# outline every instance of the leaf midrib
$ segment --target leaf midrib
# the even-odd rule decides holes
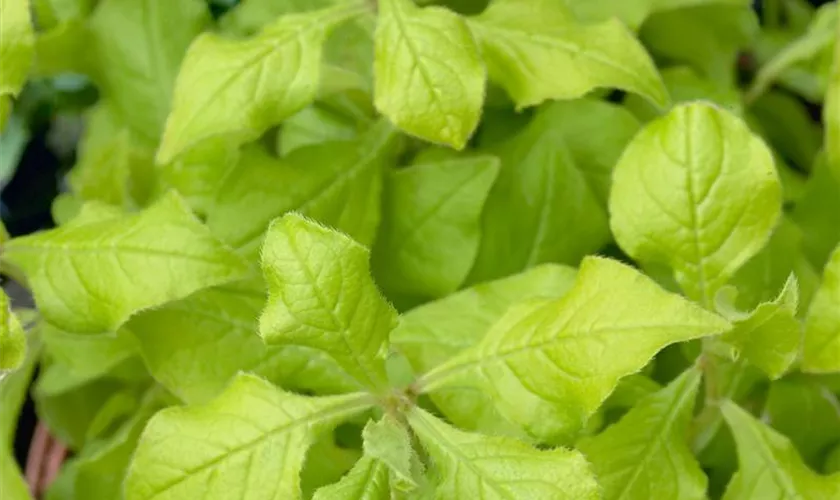
[[[474,357],[473,349],[457,357],[469,355],[465,362],[458,363],[452,362],[447,362],[438,369],[430,372],[423,378],[424,382],[422,385],[425,391],[442,384],[448,379],[470,370],[475,367],[501,362],[509,358],[528,351],[540,351],[553,345],[578,340],[582,338],[606,334],[620,334],[640,330],[670,329],[683,330],[696,329],[700,325],[694,324],[646,324],[623,327],[610,327],[585,331],[577,330],[565,330],[563,335],[556,336],[533,344],[506,349],[501,349],[490,356]],[[674,338],[669,344],[694,338],[695,336],[687,337]],[[481,343],[476,347],[482,347]]]
[[[664,424],[660,427],[662,431],[655,433],[654,439],[645,441],[645,444],[641,454],[642,458],[635,464],[634,471],[630,479],[624,482],[622,489],[619,492],[617,498],[622,500],[635,482],[650,459],[654,451],[660,448],[663,444],[671,431],[686,403],[689,398],[694,395],[694,391],[683,388],[681,392],[681,396],[673,403],[664,417]]]
[[[420,422],[426,432],[433,435],[435,443],[449,451],[450,455],[455,456],[458,463],[463,464],[469,469],[479,478],[483,484],[487,484],[503,498],[509,500],[517,500],[517,498],[490,477],[472,462],[470,458],[460,452],[458,445],[454,443],[436,429],[426,421],[427,417],[422,413],[417,413],[414,422]]]

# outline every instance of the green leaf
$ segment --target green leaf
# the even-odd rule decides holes
[[[394,128],[381,121],[354,142],[330,142],[300,148],[282,160],[275,159],[256,147],[243,149],[241,161],[225,178],[224,185],[208,214],[208,225],[216,235],[250,258],[257,258],[264,233],[273,219],[291,211],[296,211],[343,231],[364,245],[372,244],[380,219],[380,195],[385,167],[393,158],[397,143]]]
[[[200,289],[230,281],[243,275],[247,269],[243,262],[214,239],[206,228],[190,213],[181,199],[171,193],[139,214],[121,216],[86,222],[81,221],[59,228],[13,239],[5,245],[3,259],[25,271],[40,311],[46,320],[64,330],[76,333],[94,333],[113,332],[136,312],[182,298]]]
[[[4,378],[8,372],[17,369],[23,363],[26,356],[26,335],[17,317],[12,311],[10,300],[5,291],[0,289],[0,381]]]
[[[416,475],[420,473],[421,464],[412,446],[411,438],[406,428],[393,417],[387,415],[377,422],[368,422],[363,431],[364,455],[368,457],[375,459],[387,466],[392,487],[402,491],[408,491],[418,486]]]
[[[836,179],[840,181],[840,13],[837,13],[840,8],[835,7],[836,26],[834,37],[834,58],[823,110],[823,121],[825,125],[825,143],[827,160],[832,169]]]
[[[462,149],[478,124],[484,99],[486,75],[477,46],[465,21],[457,14],[440,7],[419,8],[409,0],[381,0],[375,36],[374,88],[374,102],[377,110],[401,129],[422,139]]]
[[[220,24],[223,29],[238,34],[247,35],[252,34],[278,17],[295,13],[307,12],[324,8],[336,2],[332,0],[244,0],[239,2],[220,19]]]
[[[800,299],[796,313],[802,317],[819,283],[818,271],[810,262],[804,253],[804,232],[788,216],[783,215],[768,243],[763,249],[743,265],[734,275],[730,282],[737,290],[738,295],[735,302],[736,307],[741,310],[751,310],[763,303],[774,301],[778,293],[784,286],[793,271],[799,285]]]
[[[576,0],[564,0],[576,16],[583,20],[592,22],[603,21],[612,17],[616,17],[625,23],[633,30],[637,30],[652,13],[707,4],[713,5],[718,4],[729,4],[745,6],[750,6],[752,0],[623,0],[619,1],[613,0],[587,0],[583,2]]]
[[[768,498],[797,500],[802,499],[835,498],[840,496],[840,475],[820,476],[803,464],[800,457],[788,439],[765,425],[732,402],[724,402],[723,412],[736,440],[740,468],[729,485],[723,498],[729,500]]]
[[[807,463],[815,466],[819,464],[831,445],[840,441],[840,404],[837,397],[829,388],[813,377],[795,375],[771,383],[763,412],[767,422],[776,430],[789,438]]]
[[[676,279],[689,297],[709,305],[715,292],[748,260],[766,244],[781,212],[781,190],[770,151],[737,117],[708,104],[694,103],[677,106],[664,117],[650,123],[630,143],[615,169],[610,200],[611,228],[621,248],[636,260],[653,263],[667,263],[674,270]]]
[[[751,363],[762,370],[772,379],[776,379],[783,375],[793,364],[799,352],[802,338],[802,327],[796,316],[799,305],[799,286],[795,276],[791,275],[776,299],[759,305],[746,317],[733,320],[733,329],[722,336],[721,340],[732,346]]]
[[[284,121],[278,136],[278,151],[281,157],[287,155],[291,152],[304,146],[313,145],[328,142],[344,140],[355,140],[358,136],[357,126],[350,120],[326,107],[315,104],[304,109]]]
[[[749,47],[759,30],[758,18],[752,7],[744,2],[734,5],[717,2],[700,4],[688,8],[664,11],[654,15],[644,24],[639,34],[640,39],[657,59],[689,64],[703,74],[720,85],[732,85],[736,80],[737,57],[739,50]]]
[[[660,350],[669,344],[721,333],[730,327],[725,320],[674,294],[666,292],[648,278],[626,265],[605,258],[587,257],[582,263],[575,286],[563,298],[530,301],[509,309],[478,344],[445,362],[417,382],[422,391],[434,391],[445,386],[466,386],[486,391],[495,401],[500,413],[538,439],[550,442],[565,441],[574,436],[612,391],[621,377],[637,372]]]
[[[127,475],[125,485],[125,500],[204,498],[208,500],[228,499],[232,496],[260,500],[284,499],[295,500],[301,497],[299,476],[308,449],[317,435],[369,406],[369,396],[362,394],[314,398],[283,392],[264,380],[250,375],[239,375],[221,395],[206,405],[165,409],[154,416],[144,430]]]
[[[743,359],[733,359],[729,356],[722,356],[712,348],[703,353],[705,358],[704,362],[711,369],[707,369],[704,376],[708,400],[712,404],[706,404],[695,418],[692,428],[692,449],[705,468],[712,470],[716,469],[725,471],[727,479],[736,466],[735,444],[731,435],[727,430],[719,402],[725,400],[730,400],[743,405],[755,405],[754,398],[760,385],[767,381],[763,373]]]
[[[537,450],[519,441],[508,438],[486,436],[464,432],[454,428],[419,408],[413,408],[408,416],[409,423],[431,458],[439,482],[435,491],[435,498],[451,500],[464,498],[487,499],[500,499],[527,498],[531,500],[584,500],[600,498],[600,489],[585,459],[579,452],[561,448],[546,450]]]
[[[269,344],[293,344],[311,347],[328,353],[350,374],[370,389],[382,390],[386,379],[383,353],[386,349],[389,332],[396,326],[397,313],[383,298],[370,276],[367,250],[347,236],[319,225],[296,214],[289,214],[274,222],[269,229],[262,253],[262,267],[268,286],[269,296],[267,305],[260,317],[259,334]]]
[[[190,403],[202,403],[217,395],[239,371],[246,371],[261,376],[290,390],[307,390],[319,393],[341,393],[359,389],[358,383],[342,371],[332,359],[322,353],[309,348],[297,346],[266,346],[257,335],[257,319],[265,303],[266,294],[263,290],[243,283],[235,283],[198,292],[185,299],[136,315],[127,325],[138,341],[139,347],[148,368],[157,381],[184,401]]]
[[[638,123],[628,112],[612,104],[591,100],[551,103],[542,108],[530,125],[511,139],[490,150],[503,161],[500,174],[489,195],[483,215],[481,246],[468,282],[475,283],[512,274],[544,262],[558,262],[576,265],[583,256],[597,251],[610,240],[607,205],[612,169],[624,148],[638,130]]]
[[[557,298],[566,293],[574,283],[576,270],[570,267],[552,264],[543,264],[511,277],[481,284],[414,309],[401,316],[398,327],[391,334],[391,342],[406,356],[417,373],[423,373],[433,369],[458,353],[476,344],[511,305],[524,300],[539,298]],[[451,387],[437,390],[430,396],[437,407],[455,424],[467,430],[478,430],[492,434],[518,434],[511,424],[500,416],[488,394],[470,387]]]
[[[129,419],[121,425],[112,436],[93,442],[83,450],[74,463],[76,469],[73,487],[75,497],[90,500],[111,500],[122,496],[123,479],[142,431],[151,416],[159,409],[164,407],[166,399],[158,387],[146,392],[140,405]]]
[[[83,336],[63,331],[46,322],[40,322],[39,331],[47,353],[53,359],[72,371],[77,382],[94,380],[106,374],[117,367],[133,364],[142,370],[142,362],[138,358],[139,351],[129,332],[123,328],[112,334],[88,335]]]
[[[366,9],[367,5],[360,2],[350,2],[333,7],[307,13],[283,16],[265,27],[255,37],[244,40],[233,40],[209,33],[201,34],[189,47],[176,80],[172,105],[157,158],[160,163],[167,163],[201,141],[226,134],[232,140],[242,143],[256,138],[268,128],[303,108],[315,98],[320,72],[322,46],[326,37],[335,26]]]
[[[591,25],[579,24],[562,2],[551,0],[494,0],[482,14],[470,20],[470,26],[479,41],[490,78],[505,89],[519,108],[536,105],[550,99],[571,99],[581,97],[596,88],[607,87],[616,88],[642,95],[661,108],[667,106],[669,97],[652,61],[642,46],[622,23],[614,19]]]
[[[30,12],[29,0],[0,0],[0,59],[3,69],[0,73],[0,132],[4,129],[7,118],[10,113],[12,99],[18,95],[27,79],[32,63],[34,52],[34,34]]]
[[[34,63],[31,69],[32,77],[56,77],[69,73],[84,75],[95,74],[95,60],[91,49],[91,32],[85,18],[70,18],[47,30],[39,32],[35,40],[34,48],[35,52]],[[42,19],[38,17],[39,28],[43,28]]]
[[[834,249],[840,241],[840,180],[833,176],[828,163],[825,159],[825,155],[821,155],[814,166],[802,197],[791,212],[791,218],[803,231],[803,241],[805,253],[816,268],[822,268],[828,260]]]
[[[394,171],[386,179],[383,206],[383,219],[372,255],[374,272],[378,282],[387,292],[424,297],[442,297],[455,291],[462,284],[474,262],[480,243],[480,217],[489,191],[499,171],[499,160],[490,156],[474,156],[425,163]]]
[[[804,169],[809,169],[813,164],[822,145],[822,129],[814,120],[806,105],[799,99],[787,92],[774,90],[764,94],[752,103],[749,109],[750,116],[756,117],[760,126],[758,130],[781,157]]]
[[[690,369],[663,389],[644,398],[619,421],[597,436],[580,441],[577,446],[590,461],[604,491],[604,499],[647,499],[654,495],[658,497],[685,500],[706,498],[707,479],[688,446],[688,432],[698,388],[701,380],[701,373],[695,369]]]
[[[96,64],[94,75],[104,96],[112,103],[117,114],[137,133],[151,140],[158,140],[170,108],[174,83],[182,60],[192,40],[209,25],[211,18],[205,2],[198,0],[187,0],[174,3],[167,0],[102,0],[89,20],[91,47],[85,49],[94,51]]]
[[[310,498],[320,488],[340,481],[362,457],[361,445],[356,447],[354,442],[352,447],[343,447],[336,444],[336,437],[340,428],[331,433],[323,436],[312,445],[307,454],[303,469],[301,473],[301,488],[304,498]]]
[[[840,246],[838,246],[823,271],[822,282],[813,300],[806,319],[802,369],[811,372],[832,372],[840,370]]]
[[[690,66],[673,66],[661,70],[661,76],[664,84],[673,102],[677,103],[701,100],[711,101],[737,115],[741,115],[743,111],[742,99],[738,88],[733,85],[729,86],[721,85],[701,75]],[[657,118],[660,113],[656,107],[638,95],[628,95],[624,102],[625,106],[641,120],[646,122]]]
[[[69,367],[59,363],[52,363],[40,372],[33,393],[39,419],[49,428],[51,433],[71,449],[77,451],[100,436],[107,425],[123,418],[134,406],[146,383],[129,383],[110,376],[106,376],[91,380],[79,378]],[[118,397],[123,400],[119,405],[108,402]],[[108,415],[101,415],[103,409]]]
[[[338,482],[318,489],[313,496],[313,500],[388,500],[392,499],[389,483],[389,469],[385,464],[378,460],[365,456],[357,462],[353,469]]]
[[[829,48],[836,34],[838,19],[837,9],[835,3],[830,3],[823,6],[813,20],[804,34],[790,43],[765,63],[756,75],[744,98],[749,102],[753,101],[759,96],[777,79],[793,66],[814,56],[821,51]]]

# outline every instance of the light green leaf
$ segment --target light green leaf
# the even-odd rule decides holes
[[[392,498],[389,484],[388,467],[378,460],[365,456],[357,462],[353,469],[338,482],[318,489],[313,496],[313,500],[388,500]]]
[[[723,498],[727,500],[750,500],[762,498],[771,498],[783,500],[824,499],[840,497],[840,474],[829,476],[820,476],[803,464],[801,459],[788,439],[765,425],[732,402],[724,402],[723,412],[735,438],[738,451],[739,469],[728,486]]]
[[[319,78],[322,46],[327,35],[338,24],[367,9],[367,4],[360,2],[351,2],[313,12],[283,16],[265,27],[253,38],[242,40],[227,39],[211,33],[201,34],[188,49],[176,81],[171,112],[167,120],[157,159],[161,163],[167,163],[199,142],[216,136],[227,135],[240,143],[255,139],[268,128],[301,109],[315,98]]]
[[[181,199],[170,194],[141,213],[88,222],[81,221],[59,228],[11,240],[5,246],[3,259],[25,271],[40,311],[46,320],[64,330],[76,333],[94,333],[113,332],[136,312],[182,298],[198,290],[230,281],[242,276],[247,270],[246,264],[211,236],[208,230],[190,213]]]
[[[611,226],[617,241],[625,252],[641,262],[666,263],[674,270],[676,279],[689,297],[710,305],[715,292],[748,260],[766,244],[781,212],[781,190],[770,151],[738,118],[720,109],[704,103],[692,103],[676,107],[664,117],[650,123],[630,143],[615,169],[610,200]]]
[[[383,220],[372,253],[376,280],[388,292],[413,296],[438,298],[454,292],[463,282],[473,265],[480,243],[480,217],[489,191],[499,171],[499,160],[490,156],[471,156],[421,164],[394,171],[386,179],[383,207]]]
[[[573,285],[576,273],[574,268],[552,264],[543,264],[511,277],[481,284],[409,311],[401,317],[398,327],[391,334],[391,342],[406,356],[417,373],[424,373],[436,367],[460,352],[476,344],[511,305],[521,301],[538,298],[557,298],[566,293]],[[431,397],[437,407],[456,425],[467,430],[477,430],[491,434],[519,434],[514,427],[500,416],[488,394],[473,387],[445,387],[434,392]]]
[[[733,320],[733,329],[722,336],[721,340],[732,346],[751,363],[762,370],[772,379],[777,379],[789,369],[798,355],[802,339],[802,327],[796,316],[799,305],[799,286],[794,274],[790,276],[776,299],[759,305],[746,317]]]
[[[494,0],[482,14],[470,20],[470,26],[479,41],[490,78],[500,84],[510,95],[519,108],[536,105],[550,99],[571,99],[581,97],[596,88],[606,87],[617,88],[642,95],[661,108],[667,106],[669,97],[652,61],[643,47],[623,24],[614,19],[591,25],[579,24],[561,1],[552,0]]]
[[[558,262],[576,265],[583,256],[597,251],[610,240],[607,205],[612,169],[624,148],[638,130],[638,122],[625,110],[612,104],[591,100],[552,103],[542,108],[529,126],[511,139],[490,150],[502,160],[502,169],[489,195],[483,215],[481,247],[467,282],[474,283],[509,275],[543,262]]]
[[[362,432],[365,457],[374,458],[388,467],[391,487],[403,491],[408,491],[418,486],[417,480],[415,476],[421,472],[421,464],[412,446],[411,438],[406,428],[394,418],[386,414],[382,419],[376,422],[369,422]]]
[[[837,180],[840,181],[840,13],[836,13],[840,9],[835,2],[835,13],[834,58],[823,110],[823,121],[825,125],[825,143],[827,160]]]
[[[719,2],[698,4],[689,8],[664,11],[651,16],[643,26],[639,34],[639,38],[657,59],[689,64],[719,85],[728,86],[736,82],[737,56],[740,50],[749,47],[759,32],[759,23],[757,15],[752,7],[741,2],[739,6]]]
[[[34,34],[30,12],[30,5],[28,0],[0,0],[0,61],[2,61],[2,72],[0,72],[0,132],[5,126],[5,122],[10,113],[12,99],[18,95],[28,77],[34,54]]]
[[[431,458],[439,483],[436,488],[434,498],[449,500],[472,498],[484,500],[496,499],[563,500],[592,500],[600,498],[600,489],[585,458],[577,451],[560,448],[548,450],[537,450],[517,440],[499,437],[492,437],[460,431],[419,408],[413,408],[408,416],[409,423]]]
[[[384,170],[395,154],[396,139],[395,130],[385,122],[379,122],[355,142],[331,142],[300,148],[282,160],[277,160],[255,147],[243,149],[241,161],[223,181],[224,187],[209,212],[207,223],[214,233],[249,258],[257,258],[266,228],[273,219],[291,211],[296,211],[343,231],[364,245],[372,244],[380,218],[380,194],[382,187]]]
[[[840,246],[838,246],[823,271],[822,282],[813,300],[806,319],[802,369],[811,372],[832,372],[840,370]]]
[[[829,48],[837,33],[837,26],[840,21],[835,3],[829,3],[821,8],[808,27],[806,33],[793,41],[777,53],[763,65],[755,77],[745,97],[747,102],[751,102],[761,95],[775,80],[783,76],[785,72],[795,65],[814,56],[820,52]]]
[[[78,147],[77,161],[68,178],[71,187],[76,196],[83,201],[98,201],[129,209],[145,204],[151,194],[155,175],[153,160],[153,151],[151,146],[128,128],[115,112],[111,103],[102,101],[89,111],[86,117],[84,132]]]
[[[486,391],[495,401],[500,413],[538,439],[549,442],[566,441],[576,434],[612,391],[621,377],[637,372],[660,350],[669,344],[721,333],[730,327],[726,321],[677,295],[664,291],[651,280],[629,266],[605,258],[587,257],[582,263],[575,286],[563,298],[530,301],[509,309],[478,344],[456,356],[429,373],[417,383],[422,391],[434,391],[445,386],[467,386]]]
[[[269,296],[267,305],[260,317],[259,334],[269,344],[290,344],[308,346],[328,353],[350,374],[370,389],[382,390],[386,381],[384,358],[389,333],[396,325],[397,313],[380,294],[370,275],[367,250],[347,236],[319,225],[297,214],[288,214],[274,222],[269,229],[262,253],[262,267],[268,286]]]
[[[701,373],[695,369],[690,369],[663,389],[643,399],[618,422],[596,436],[578,443],[577,448],[583,452],[590,461],[604,491],[604,499],[647,499],[655,497],[689,500],[705,500],[707,480],[688,445],[688,432],[698,388],[701,380]]]
[[[4,189],[15,174],[28,144],[31,138],[31,134],[28,123],[23,119],[23,117],[13,113],[8,121],[7,126],[0,134],[0,190]]]
[[[252,372],[280,385],[289,390],[307,390],[319,393],[341,393],[359,389],[359,384],[343,372],[332,359],[320,352],[302,346],[268,346],[255,334],[258,325],[257,319],[265,303],[266,294],[262,289],[243,283],[236,283],[202,291],[180,301],[138,314],[129,322],[128,327],[138,340],[139,347],[148,368],[157,381],[184,401],[190,403],[202,403],[217,395],[239,371]]]
[[[180,64],[191,41],[209,25],[211,18],[205,2],[198,0],[172,2],[168,0],[102,0],[89,20],[91,47],[84,49],[95,53],[94,75],[104,96],[113,104],[116,112],[135,132],[148,139],[156,141],[160,135],[170,108],[173,88]],[[211,84],[210,80],[203,82],[205,87]]]
[[[359,393],[342,396],[311,398],[284,392],[263,380],[251,375],[239,375],[221,395],[206,405],[165,409],[154,416],[144,430],[126,477],[125,500],[179,500],[189,498],[219,500],[233,497],[257,500],[287,499],[295,500],[301,497],[299,476],[307,451],[317,435],[369,406],[369,396]]]
[[[4,378],[8,372],[16,369],[23,363],[26,356],[26,336],[23,329],[16,315],[12,312],[10,300],[5,291],[0,289],[0,381]]]
[[[411,0],[380,0],[375,38],[374,81],[374,102],[377,110],[406,132],[422,139],[462,149],[478,124],[484,99],[486,74],[476,44],[465,21],[459,16],[441,7],[418,8]]]
[[[806,462],[814,466],[818,466],[831,445],[840,441],[840,403],[837,396],[824,384],[814,377],[794,375],[771,383],[767,394],[764,413],[767,422],[776,430],[790,439]]]
[[[40,360],[41,349],[36,340],[35,334],[28,337],[29,344],[24,361],[16,370],[0,378],[0,420],[0,449],[4,448],[6,442],[10,447],[14,440],[19,422],[20,412],[27,397],[35,369]]]
[[[15,458],[8,445],[0,443],[0,476],[0,490],[3,494],[4,499],[13,500],[31,500],[31,497],[28,486],[18,466]]]
[[[61,226],[65,225],[78,215],[83,205],[82,201],[70,193],[65,192],[58,195],[53,201],[51,205],[50,212],[52,218],[56,225]]]
[[[223,187],[227,187],[225,182],[240,160],[240,152],[238,146],[222,137],[217,139],[205,141],[181,155],[169,163],[157,167],[159,189],[163,191],[169,189],[176,190],[189,204],[196,213],[206,216],[215,206],[216,199]]]

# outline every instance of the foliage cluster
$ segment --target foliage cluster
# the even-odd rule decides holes
[[[49,99],[58,118],[82,117],[84,128],[63,193],[52,204],[56,228],[1,239],[2,272],[32,290],[35,309],[18,308],[0,293],[0,497],[12,500],[30,498],[10,451],[19,409],[32,380],[38,416],[74,453],[45,497],[52,500],[317,499],[815,499],[840,498],[840,23],[836,1],[817,9],[800,0],[766,0],[758,12],[749,0],[244,0],[0,0],[0,103],[4,149],[20,148],[38,103]]]

